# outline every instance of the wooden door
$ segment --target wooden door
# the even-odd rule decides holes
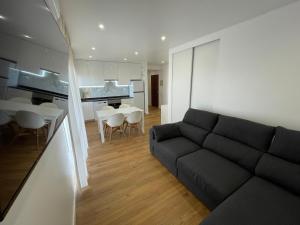
[[[157,107],[158,107],[159,103],[159,75],[151,75],[151,100],[152,106]]]

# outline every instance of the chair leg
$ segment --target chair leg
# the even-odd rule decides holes
[[[39,149],[39,144],[38,131],[40,129],[36,129],[36,144],[37,152]]]
[[[110,132],[109,141],[111,144],[112,133],[113,129],[114,128],[110,127]]]

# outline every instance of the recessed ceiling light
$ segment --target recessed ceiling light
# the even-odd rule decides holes
[[[139,52],[137,51],[134,52],[135,55],[139,55]]]
[[[2,20],[6,20],[6,17],[0,14],[0,19]]]
[[[92,59],[93,58],[90,54],[89,58]]]
[[[102,30],[106,29],[104,28],[106,27],[102,24],[99,24],[98,27]]]
[[[97,49],[94,47],[90,48],[94,51]]]
[[[161,41],[165,41],[166,40],[166,36],[161,36]]]
[[[129,59],[125,58],[122,60],[126,61]]]
[[[163,64],[166,62],[163,60],[160,62]]]
[[[22,36],[28,39],[32,39],[33,38],[29,35],[25,34]]]

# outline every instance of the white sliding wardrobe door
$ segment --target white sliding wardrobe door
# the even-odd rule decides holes
[[[194,55],[193,70],[192,83],[191,106],[193,108],[202,109],[212,111],[213,104],[214,90],[215,81],[216,77],[218,60],[219,50],[219,40],[212,42],[199,46],[194,49]]]
[[[172,89],[171,118],[172,122],[182,121],[185,113],[189,107],[190,99],[190,87],[191,83],[192,63],[192,58],[193,50],[189,49],[184,51],[173,54],[173,66],[172,71],[173,69],[172,80]]]

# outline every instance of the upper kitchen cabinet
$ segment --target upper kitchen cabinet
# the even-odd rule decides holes
[[[22,41],[20,44],[20,50],[16,62],[17,60],[17,67],[21,70],[22,70],[38,74],[40,71],[41,60],[43,55],[41,47],[37,45],[29,43],[29,42]]]
[[[118,79],[119,80],[119,84],[126,85],[128,85],[130,80],[139,79],[141,79],[142,69],[142,68],[141,64],[131,63],[120,63],[119,66],[119,71],[120,71]]]
[[[66,66],[64,66],[68,64],[68,58],[67,54],[56,51],[50,49],[44,48],[42,51],[42,56],[41,61],[40,68],[43,69],[61,74],[62,75],[66,75],[68,72]]]
[[[103,67],[104,67],[103,63],[98,61],[91,61],[81,60],[77,60],[76,63],[76,71],[79,78],[79,82],[80,86],[100,86],[104,85]]]
[[[119,69],[120,71],[119,65],[118,63],[110,62],[103,62],[104,65],[103,70],[104,79],[107,80],[117,80],[119,77]]]

